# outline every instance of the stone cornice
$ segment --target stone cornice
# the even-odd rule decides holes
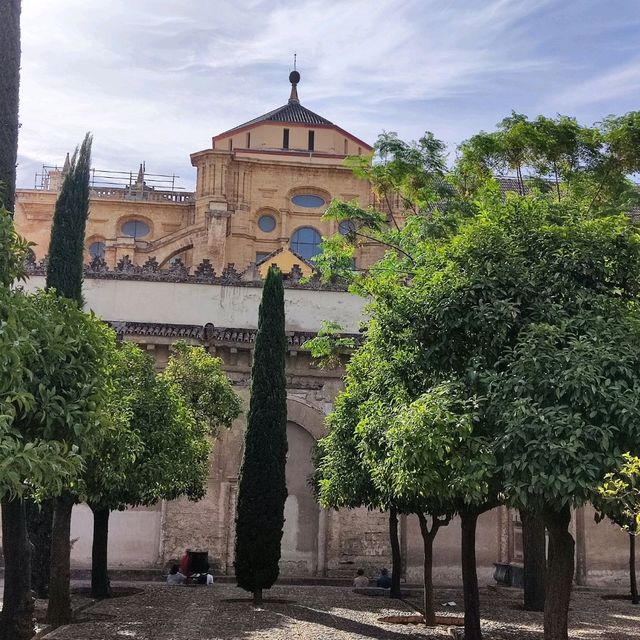
[[[255,341],[257,329],[221,327],[216,327],[212,324],[207,324],[203,326],[195,325],[117,321],[106,321],[123,339],[127,336],[156,337],[176,339],[188,339],[197,340],[211,344],[240,344],[251,347]],[[287,332],[288,346],[293,349],[300,348],[307,341],[315,337],[318,333],[303,331]],[[341,337],[351,337],[358,343],[362,341],[362,336],[358,334],[341,334]]]

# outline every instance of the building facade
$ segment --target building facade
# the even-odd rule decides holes
[[[373,570],[390,563],[387,515],[366,510],[324,511],[317,506],[306,481],[312,470],[311,448],[324,432],[324,419],[342,385],[342,370],[319,370],[301,345],[319,330],[322,319],[339,323],[347,333],[357,334],[365,303],[338,287],[323,286],[313,275],[312,257],[318,253],[321,237],[345,230],[320,217],[332,199],[356,201],[362,206],[380,207],[366,181],[356,179],[344,165],[345,156],[371,153],[372,146],[301,105],[296,88],[301,76],[295,71],[290,74],[291,89],[288,103],[240,126],[212,137],[211,147],[190,155],[197,174],[195,192],[177,191],[170,177],[149,175],[142,164],[137,174],[94,174],[86,236],[85,298],[88,306],[110,323],[124,339],[135,341],[153,355],[160,370],[166,363],[172,343],[179,339],[200,344],[223,359],[226,371],[248,406],[248,386],[261,290],[261,278],[270,264],[278,264],[285,275],[286,318],[289,346],[287,357],[288,427],[287,497],[281,572],[299,575],[352,575],[360,565]],[[197,503],[180,500],[114,514],[110,534],[110,558],[113,566],[159,567],[178,557],[185,547],[207,550],[217,572],[232,573],[235,503],[246,416],[241,416],[214,446],[207,496]],[[628,562],[625,536],[609,523],[595,524],[589,509],[580,509],[573,520],[576,545],[578,582],[621,579]],[[45,263],[55,201],[68,164],[46,169],[37,188],[17,191],[16,220],[18,231],[35,243],[29,266],[29,287],[43,286]],[[522,559],[521,531],[517,513],[502,507],[482,516],[478,528],[478,560],[482,578],[490,579],[495,563],[520,564]],[[439,533],[435,547],[436,579],[449,583],[459,582],[459,527],[455,521]],[[418,524],[414,517],[401,517],[401,542],[407,578],[416,579],[422,570],[422,545]],[[73,520],[73,559],[78,566],[90,565],[91,522],[89,509],[76,507]],[[376,245],[363,245],[355,257],[355,268],[367,269],[381,254]]]

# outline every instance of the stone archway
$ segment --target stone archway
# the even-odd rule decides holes
[[[324,435],[324,415],[318,410],[298,399],[289,397],[287,401],[287,435],[289,448],[286,470],[286,478],[289,495],[285,507],[285,523],[281,547],[280,575],[324,575],[326,571],[326,543],[329,512],[321,509],[316,502],[308,482],[308,477],[313,470],[311,454],[314,442]],[[235,477],[233,482],[226,483],[224,528],[226,558],[225,571],[232,571],[233,563],[233,543],[235,536],[235,510],[237,495],[237,485]],[[242,446],[237,447],[237,469],[241,468]]]
[[[324,416],[321,411],[312,407],[299,399],[289,397],[287,400],[287,421],[294,422],[299,425],[311,435],[316,441],[325,435]]]
[[[316,502],[309,484],[309,476],[313,473],[312,452],[315,441],[324,434],[324,417],[319,411],[298,400],[289,398],[287,402],[288,417],[287,428],[288,450],[286,473],[288,496],[285,506],[285,523],[282,541],[281,574],[312,575],[324,572],[326,537],[326,517]]]

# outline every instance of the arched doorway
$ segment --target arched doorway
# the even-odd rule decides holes
[[[315,573],[318,565],[318,551],[319,509],[309,485],[309,478],[313,471],[312,454],[314,439],[310,433],[295,422],[289,421],[287,425],[288,454],[286,468],[286,478],[288,497],[285,506],[285,521],[281,549],[281,573],[301,575]]]

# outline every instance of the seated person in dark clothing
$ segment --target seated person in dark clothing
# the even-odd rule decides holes
[[[391,588],[392,581],[390,577],[386,568],[382,568],[376,582],[376,587],[388,589]]]
[[[167,584],[172,585],[184,585],[186,582],[186,576],[180,572],[178,564],[174,564],[171,568],[168,576],[167,577]]]

